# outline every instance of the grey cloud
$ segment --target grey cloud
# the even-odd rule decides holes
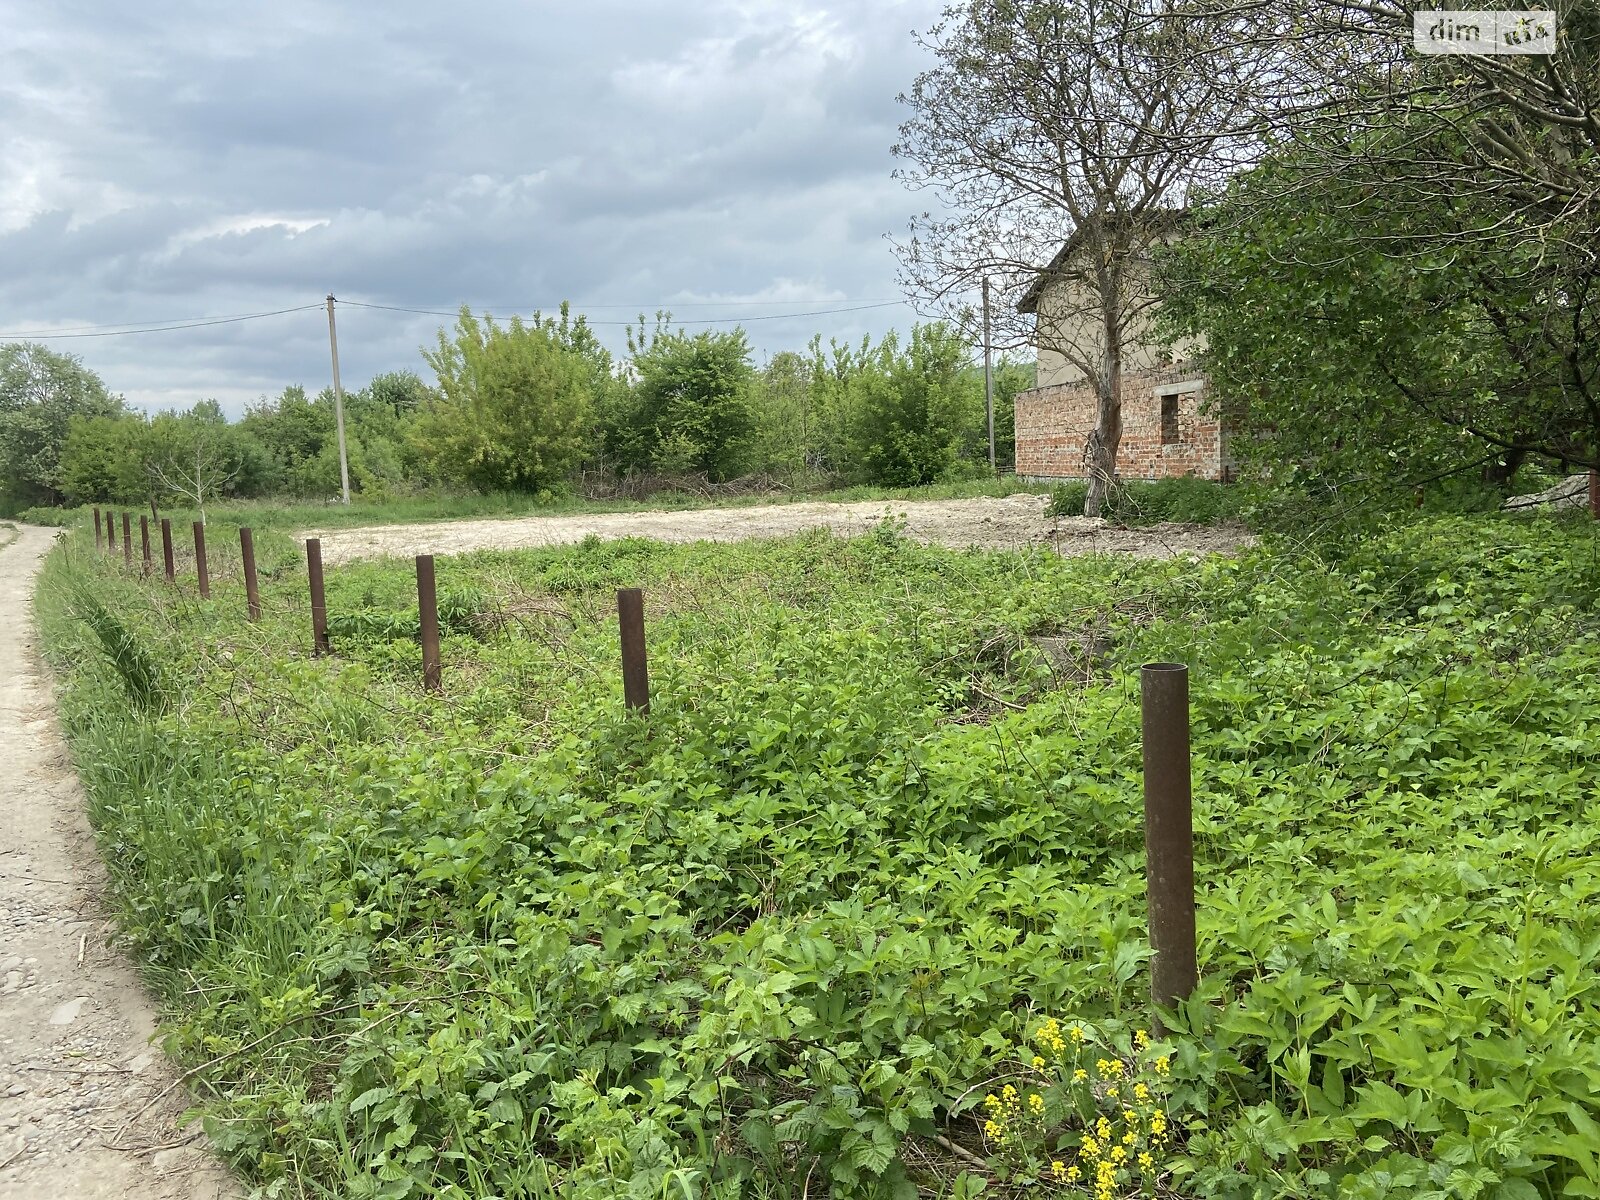
[[[569,8],[494,0],[452,8],[411,0],[380,6],[293,1],[249,11],[186,0],[152,7],[84,0],[30,8],[17,37],[0,54],[0,118],[27,137],[0,143],[0,330],[264,310],[316,302],[329,289],[348,299],[412,306],[662,303],[685,297],[823,296],[847,299],[896,296],[894,259],[882,235],[900,230],[918,202],[890,179],[898,94],[921,65],[908,31],[934,19],[937,3],[827,5],[794,0],[689,5],[608,1]],[[297,381],[316,388],[327,375],[325,328],[316,312],[203,330],[55,343],[83,356],[115,388],[154,405],[214,394],[235,409],[247,398]],[[341,314],[341,351],[349,379],[422,363],[415,353],[441,319],[350,308]],[[826,318],[750,323],[751,340],[764,352],[801,345],[814,331],[851,337],[907,321],[905,308]],[[764,308],[680,309],[683,319],[754,315]],[[629,310],[594,310],[595,320],[626,320]]]

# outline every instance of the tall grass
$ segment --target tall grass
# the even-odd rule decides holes
[[[947,500],[1048,493],[1051,487],[1005,476],[906,488],[889,488],[861,485],[841,488],[801,489],[714,497],[692,491],[662,491],[641,498],[594,500],[572,495],[535,497],[517,493],[459,494],[442,493],[372,500],[355,497],[350,505],[279,498],[223,501],[207,506],[207,522],[222,525],[284,530],[335,529],[369,525],[475,519],[741,507],[804,502],[845,502]],[[30,509],[19,518],[30,523],[60,526],[91,524],[90,507]],[[193,508],[162,509],[177,530],[185,529],[200,516]],[[138,504],[117,506],[138,512]]]
[[[78,616],[97,639],[107,661],[120,680],[128,698],[140,712],[157,715],[166,708],[167,698],[160,671],[152,654],[136,637],[127,624],[110,611],[87,587],[80,585],[74,590],[73,606]]]

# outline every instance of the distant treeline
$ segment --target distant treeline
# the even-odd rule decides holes
[[[383,374],[343,397],[351,491],[376,498],[436,488],[559,493],[577,479],[695,476],[717,483],[752,475],[906,486],[982,475],[988,470],[982,373],[967,344],[946,324],[916,324],[908,335],[825,346],[817,336],[804,352],[780,352],[758,368],[743,330],[688,333],[662,316],[629,331],[627,358],[615,360],[585,321],[563,309],[559,316],[498,323],[465,310],[423,355],[431,380],[407,370]],[[335,497],[341,489],[332,389],[311,395],[297,385],[260,400],[231,422],[213,400],[154,416],[133,411],[79,362],[33,343],[0,345],[0,506],[13,512],[35,505],[94,502],[204,505],[226,496]],[[1013,464],[1013,398],[1033,382],[1033,368],[1001,359],[995,371],[997,466]]]

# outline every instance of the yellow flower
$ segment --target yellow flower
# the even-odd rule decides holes
[[[1099,1138],[1103,1140],[1109,1140],[1111,1136],[1111,1128],[1109,1120],[1103,1116],[1097,1121],[1096,1128],[1096,1132]]]
[[[1001,1126],[992,1119],[985,1122],[984,1128],[984,1132],[986,1136],[992,1139],[997,1137],[1001,1130]]]
[[[1066,1178],[1066,1168],[1064,1163],[1060,1160],[1054,1160],[1051,1164],[1051,1172],[1058,1178]]]
[[[1170,1061],[1168,1056],[1163,1055],[1156,1058],[1155,1068],[1158,1074],[1164,1075],[1168,1073],[1170,1065]]]
[[[1138,1155],[1138,1161],[1141,1168],[1146,1171],[1150,1170],[1153,1164],[1152,1156],[1147,1151]]]
[[[1000,1106],[1000,1102],[997,1096],[992,1093],[985,1096],[985,1106],[991,1109],[998,1109]]]
[[[1044,1103],[1041,1096],[1036,1093],[1029,1095],[1028,1100],[1030,1111],[1037,1115],[1043,1112],[1044,1107]]]
[[[1114,1087],[1109,1088],[1107,1093],[1110,1098],[1115,1099],[1119,1098],[1120,1094],[1119,1089],[1113,1086]]]
[[[1035,1069],[1042,1069],[1045,1065],[1045,1059],[1041,1056],[1036,1055],[1032,1057],[1031,1064]]]
[[[1148,1101],[1150,1097],[1149,1088],[1141,1082],[1135,1084],[1134,1091],[1135,1098],[1140,1101]]]
[[[1150,1124],[1151,1130],[1153,1134],[1160,1135],[1164,1133],[1167,1127],[1167,1118],[1165,1114],[1159,1110],[1151,1115]]]
[[[1112,1162],[1119,1164],[1126,1160],[1127,1156],[1127,1152],[1122,1146],[1115,1146],[1111,1148],[1110,1155]]]
[[[1084,1034],[1082,1028],[1078,1026],[1073,1026],[1069,1032],[1069,1036],[1074,1043],[1081,1043],[1084,1039]]]
[[[1123,1135],[1122,1142],[1126,1145],[1133,1145],[1136,1140],[1136,1134],[1130,1130]]]
[[[1073,1082],[1081,1082],[1087,1079],[1087,1071],[1081,1068],[1074,1070],[1073,1077]]]
[[[1135,1042],[1140,1051],[1149,1047],[1150,1037],[1148,1031],[1142,1029],[1135,1032]]]
[[[1068,1182],[1075,1182],[1080,1176],[1080,1172],[1078,1167],[1075,1165],[1067,1168],[1065,1177]]]
[[[1081,1151],[1082,1155],[1092,1159],[1099,1157],[1099,1144],[1093,1137],[1085,1136],[1082,1140]]]

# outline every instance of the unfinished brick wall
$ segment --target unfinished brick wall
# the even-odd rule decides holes
[[[1191,476],[1213,480],[1232,478],[1225,432],[1217,418],[1198,411],[1204,394],[1204,376],[1191,364],[1181,363],[1169,368],[1128,373],[1123,382],[1123,432],[1117,459],[1118,475],[1127,479],[1152,479]],[[1036,388],[1016,396],[1016,475],[1044,479],[1079,479],[1084,477],[1084,446],[1096,422],[1097,407],[1092,388],[1086,381]],[[1163,396],[1174,397],[1167,415],[1174,419],[1163,426]]]

